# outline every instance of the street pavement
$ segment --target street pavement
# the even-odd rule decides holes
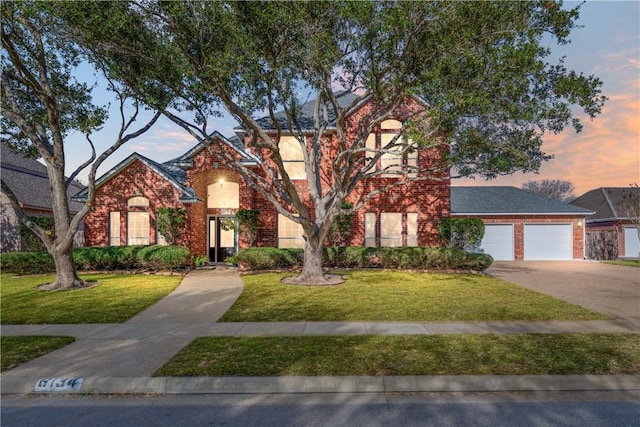
[[[155,372],[195,338],[203,336],[265,336],[358,335],[540,333],[640,333],[640,320],[632,310],[607,321],[565,322],[307,322],[217,323],[218,319],[231,307],[242,291],[242,281],[235,269],[192,270],[171,294],[126,322],[119,324],[43,325],[2,325],[1,335],[67,335],[78,339],[72,344],[0,374],[1,394],[24,394],[32,392],[36,383],[43,378],[83,378],[81,393],[154,393],[168,394],[222,393],[409,392],[455,391],[562,390],[640,390],[640,376],[526,376],[346,377],[174,378],[152,377]],[[504,277],[511,267],[500,264],[494,270],[497,277]]]

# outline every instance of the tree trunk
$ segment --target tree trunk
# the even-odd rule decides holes
[[[304,285],[334,285],[344,283],[342,277],[329,274],[324,272],[322,266],[323,245],[321,240],[317,235],[312,238],[307,237],[305,241],[303,267],[301,274],[297,277],[285,281],[288,283]]]
[[[55,281],[39,288],[43,290],[65,290],[86,287],[87,283],[78,277],[72,253],[72,245],[66,249],[54,248],[52,255],[54,260],[56,271],[56,276]]]

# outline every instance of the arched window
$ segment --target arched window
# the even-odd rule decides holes
[[[149,245],[149,230],[150,226],[149,213],[146,211],[131,211],[127,213],[127,245]],[[130,209],[145,209],[149,207],[149,199],[142,196],[134,196],[127,200],[127,207]]]
[[[135,196],[128,199],[127,203],[127,207],[130,208],[148,208],[149,206],[149,199],[143,196]]]
[[[239,208],[239,184],[235,182],[232,182],[221,179],[218,181],[207,186],[207,207],[210,208],[233,209]]]

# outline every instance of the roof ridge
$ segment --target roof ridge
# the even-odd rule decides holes
[[[606,187],[601,187],[600,189],[610,209],[613,214],[613,217],[618,217],[617,212],[606,191]]]

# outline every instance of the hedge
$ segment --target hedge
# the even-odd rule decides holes
[[[382,248],[362,247],[352,247],[330,247],[324,249],[323,258],[323,266],[331,268],[368,268],[375,267],[393,269],[448,270],[465,270],[482,271],[488,268],[494,260],[490,255],[484,254],[469,253],[453,248],[407,247]],[[285,269],[302,266],[303,258],[303,249],[253,248],[240,250],[237,256],[237,260],[242,269],[256,270]]]
[[[74,249],[73,253],[74,261],[78,270],[130,270],[135,269],[156,270],[175,269],[189,264],[190,253],[187,248],[180,246],[162,246],[154,245],[151,246],[86,247]],[[3,272],[18,274],[33,274],[50,273],[55,271],[55,266],[52,257],[46,252],[13,252],[0,254],[0,266]]]

